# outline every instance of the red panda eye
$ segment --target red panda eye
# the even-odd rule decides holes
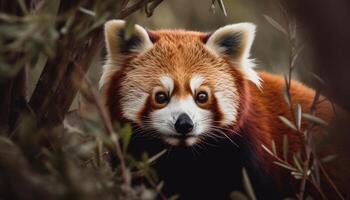
[[[201,104],[206,103],[208,100],[208,94],[204,91],[202,91],[198,93],[196,97],[196,101]]]
[[[164,104],[168,103],[169,100],[167,94],[164,92],[157,92],[155,95],[155,101],[159,104]]]

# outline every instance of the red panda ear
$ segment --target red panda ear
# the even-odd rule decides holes
[[[252,68],[255,66],[249,58],[250,54],[250,50],[254,40],[255,34],[255,25],[251,23],[239,23],[225,26],[218,29],[212,33],[208,35],[205,42],[205,46],[213,53],[219,56],[228,57],[233,64],[237,67],[241,68],[247,79],[251,80],[258,85],[260,85],[260,79]]]
[[[148,33],[146,29],[136,24],[132,33],[127,39],[126,32],[126,22],[123,20],[111,20],[106,22],[104,28],[104,33],[107,52],[107,60],[103,68],[103,73],[100,82],[100,87],[102,87],[109,79],[112,74],[120,69],[124,61],[128,55],[133,54],[137,54],[142,53],[148,50],[153,47],[153,41]]]

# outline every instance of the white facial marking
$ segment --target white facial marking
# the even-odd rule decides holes
[[[180,144],[180,140],[176,138],[165,138],[165,141],[174,146],[179,145]]]
[[[187,141],[185,141],[187,146],[191,146],[197,142],[197,138],[193,137],[190,137],[185,140]]]
[[[138,116],[139,116],[139,112],[144,108],[144,106],[149,94],[147,93],[146,93],[139,88],[133,88],[131,91],[130,89],[126,95],[125,93],[121,100],[121,105],[123,116],[127,119],[132,121],[137,122],[139,121]]]
[[[162,134],[169,135],[178,136],[182,134],[177,133],[174,126],[180,114],[185,113],[190,117],[193,122],[194,126],[193,130],[187,134],[197,136],[209,130],[211,119],[212,121],[212,114],[210,111],[200,108],[195,102],[192,96],[185,97],[187,98],[180,99],[176,97],[172,97],[168,105],[161,109],[155,111],[151,113],[150,117],[152,122],[152,127]]]
[[[190,83],[190,87],[193,94],[194,94],[196,89],[202,84],[204,80],[201,76],[197,75],[194,75],[191,80]]]
[[[223,114],[223,118],[221,124],[225,126],[225,125],[229,125],[237,121],[236,116],[237,118],[237,112],[238,104],[237,106],[238,99],[237,95],[233,92],[235,91],[218,91],[220,92],[215,92],[214,94],[218,102],[218,107],[219,105],[220,110]]]
[[[168,76],[164,75],[160,77],[160,80],[163,85],[169,92],[169,94],[172,94],[174,88],[174,84],[173,80]]]

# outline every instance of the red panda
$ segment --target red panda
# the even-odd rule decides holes
[[[242,168],[246,168],[252,182],[254,190],[258,199],[279,199],[289,196],[295,196],[298,190],[298,182],[290,176],[288,171],[275,165],[274,160],[262,147],[272,148],[272,141],[275,141],[277,147],[281,147],[284,133],[289,139],[289,152],[298,152],[303,146],[304,140],[302,136],[279,120],[279,116],[284,116],[292,120],[293,114],[283,97],[284,79],[278,76],[253,70],[254,64],[250,57],[250,51],[255,35],[255,25],[250,23],[241,23],[224,26],[211,33],[207,33],[179,30],[169,30],[149,31],[136,24],[131,35],[126,35],[125,22],[121,20],[110,20],[105,25],[105,36],[107,57],[100,83],[103,88],[107,106],[113,120],[132,123],[134,130],[134,137],[130,145],[130,151],[136,154],[143,151],[156,153],[165,148],[169,149],[167,154],[156,162],[155,167],[161,180],[164,180],[163,192],[168,195],[178,194],[181,199],[228,199],[231,191],[243,191]],[[315,94],[313,90],[293,80],[290,90],[292,102],[299,103],[305,113],[309,111]],[[327,121],[331,120],[333,113],[330,103],[324,101],[317,106],[317,116]],[[282,154],[280,149],[277,154]],[[303,122],[302,127],[307,126]]]

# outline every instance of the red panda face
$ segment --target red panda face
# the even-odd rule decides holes
[[[127,39],[124,30],[125,22],[120,20],[113,20],[106,23],[105,28],[105,33],[108,55],[101,80],[101,84],[105,89],[106,101],[113,119],[126,120],[135,124],[143,131],[161,138],[166,142],[172,145],[192,145],[206,137],[214,137],[213,132],[220,133],[224,128],[236,125],[240,106],[241,94],[244,82],[249,80],[259,85],[259,78],[252,69],[252,65],[249,59],[249,51],[254,35],[254,25],[246,23],[231,25],[221,28],[211,34],[185,31],[160,31],[148,32],[140,26],[136,25],[133,34]]]

